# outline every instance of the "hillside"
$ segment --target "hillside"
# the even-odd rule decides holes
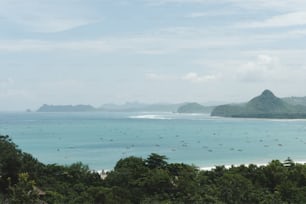
[[[277,97],[269,90],[265,90],[261,95],[256,97],[252,99],[247,103],[238,105],[229,105],[231,104],[226,105],[218,106],[212,111],[211,115],[214,116],[230,117],[255,118],[290,118],[288,119],[295,118],[306,118],[306,106],[298,105],[293,105],[288,103],[284,100]]]
[[[177,111],[179,113],[211,113],[211,111],[212,111],[214,107],[210,106],[204,106],[197,103],[187,103],[183,105],[178,108]]]
[[[290,104],[295,105],[302,105],[306,106],[306,96],[304,97],[290,97],[282,98],[284,101]]]

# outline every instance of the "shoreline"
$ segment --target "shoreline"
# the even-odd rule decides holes
[[[266,166],[273,160],[270,161],[265,163],[248,163],[234,164],[228,165],[230,164],[222,165],[207,166],[201,167],[197,167],[198,170],[203,171],[211,171],[215,169],[216,169],[216,167],[224,166],[227,170],[228,169],[232,167],[238,167],[242,165],[246,166],[247,168],[250,165],[256,165],[257,167]],[[113,169],[102,169],[98,170],[92,170],[92,172],[97,172],[99,175],[104,176],[106,177],[109,172],[113,171]],[[301,161],[303,160],[298,161],[294,161],[293,159],[293,163],[296,164],[306,164],[306,161]],[[277,161],[280,161],[281,163],[285,163],[279,160]],[[276,158],[275,160],[277,160]]]
[[[252,165],[256,165],[258,167],[263,166],[267,166],[271,161],[273,161],[272,159],[270,162],[264,163],[243,163],[239,164],[223,165],[219,165],[204,167],[199,167],[197,168],[201,171],[210,171],[214,169],[219,166],[223,166],[227,169],[231,168],[232,167],[238,167],[242,165],[247,166]],[[293,163],[296,164],[306,164],[306,161],[294,161],[293,159]],[[279,160],[277,161],[280,161],[281,163],[285,163]],[[277,160],[276,158],[275,160]]]

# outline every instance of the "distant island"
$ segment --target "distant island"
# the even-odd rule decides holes
[[[178,108],[179,107],[183,105],[181,103],[175,104],[154,104],[132,103],[126,103],[121,105],[113,104],[105,104],[100,107],[97,108],[90,105],[49,105],[45,104],[40,107],[37,111],[38,112],[176,112]]]
[[[37,111],[38,112],[85,112],[96,111],[96,110],[93,106],[89,105],[74,105],[76,106],[70,105],[50,105],[44,104],[44,105],[40,107]]]
[[[188,113],[202,113],[211,114],[211,116],[230,117],[255,118],[284,118],[293,119],[306,118],[306,97],[294,97],[278,98],[269,90],[265,90],[261,95],[254,98],[247,103],[235,104],[229,104],[217,106],[205,106],[195,102],[189,103],[181,103],[165,104],[161,103],[153,104],[148,104],[135,102],[122,104],[105,104],[99,107],[95,107],[91,105],[51,105],[43,104],[36,112],[165,112]],[[27,112],[31,112],[28,109]]]
[[[211,111],[215,108],[212,106],[204,106],[198,103],[187,103],[183,105],[178,108],[177,111],[179,113],[211,113]]]
[[[248,118],[268,118],[291,119],[295,119],[306,118],[306,106],[299,103],[293,103],[293,98],[282,99],[277,97],[269,90],[265,90],[261,95],[254,98],[249,101],[249,102],[241,104],[230,104],[218,106],[212,111],[211,116],[231,117]]]

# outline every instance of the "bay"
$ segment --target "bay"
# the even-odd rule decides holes
[[[0,117],[0,135],[10,135],[14,142],[25,152],[30,153],[44,163],[70,164],[80,161],[88,165],[92,169],[98,170],[105,169],[112,169],[118,160],[130,156],[139,156],[145,158],[152,152],[165,155],[169,158],[169,162],[175,162],[193,164],[199,167],[209,167],[217,165],[245,164],[254,163],[259,164],[266,163],[274,159],[285,160],[288,156],[295,161],[306,161],[306,120],[280,120],[258,119],[241,119],[212,117],[208,115],[164,113],[111,113],[99,112],[77,113],[45,113],[1,112]]]

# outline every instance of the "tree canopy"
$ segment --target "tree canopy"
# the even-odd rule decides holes
[[[119,160],[113,170],[107,173],[107,177],[103,180],[97,172],[92,171],[85,165],[79,162],[66,166],[54,164],[43,164],[29,154],[23,152],[12,142],[8,136],[0,136],[0,203],[39,203],[43,202],[50,203],[92,203],[96,204],[109,203],[139,203],[143,204],[150,203],[214,203],[219,204],[260,203],[264,204],[277,203],[287,204],[292,203],[306,203],[306,164],[296,164],[289,158],[282,162],[274,160],[265,166],[249,165],[233,166],[229,168],[218,166],[209,171],[202,171],[194,166],[178,163],[168,163],[166,156],[153,153],[145,159],[132,156]]]

